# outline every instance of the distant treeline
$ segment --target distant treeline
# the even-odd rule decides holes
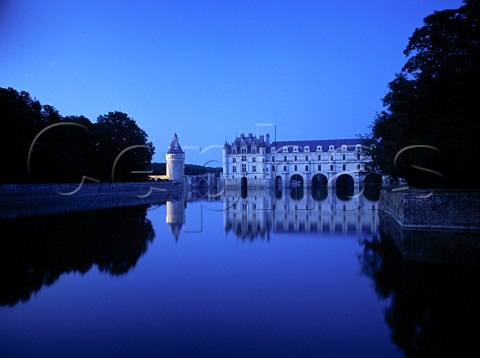
[[[218,167],[214,168],[215,167],[208,167],[199,165],[189,164],[185,164],[185,175],[196,175],[208,173],[214,173],[218,174],[222,173],[222,168]],[[154,162],[149,166],[149,170],[152,170],[154,175],[166,175],[166,163],[160,163]]]
[[[152,143],[148,141],[147,133],[138,126],[136,122],[125,113],[116,111],[98,117],[95,123],[83,116],[62,116],[52,105],[43,105],[24,91],[19,92],[12,88],[0,88],[0,164],[1,170],[0,183],[49,182],[80,182],[82,178],[88,181],[140,181],[147,180],[147,173],[154,151]]]

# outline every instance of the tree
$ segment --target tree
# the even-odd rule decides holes
[[[479,133],[478,118],[480,118],[476,89],[479,83],[480,53],[479,2],[474,0],[466,0],[461,8],[435,12],[424,19],[424,26],[415,30],[404,52],[408,59],[401,71],[388,86],[389,90],[383,99],[384,110],[378,113],[372,125],[370,134],[364,137],[364,144],[371,147],[370,154],[373,160],[368,170],[395,177],[403,177],[412,185],[419,186],[478,187],[478,181],[474,174],[474,162],[480,155],[478,145]]]
[[[95,148],[95,152],[97,160],[96,171],[98,178],[103,181],[138,181],[147,179],[147,174],[131,173],[134,172],[147,172],[154,152],[154,148],[152,143],[148,141],[148,137],[145,131],[138,126],[136,122],[123,112],[115,111],[98,117],[96,125],[94,127],[94,134],[96,138]]]

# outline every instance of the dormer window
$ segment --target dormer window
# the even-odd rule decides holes
[[[346,151],[347,150],[347,146],[346,145],[342,145],[342,151]]]
[[[246,154],[247,153],[247,149],[248,148],[245,147],[241,148],[241,152],[242,154]]]
[[[305,152],[309,152],[309,148],[310,150],[309,146],[305,146],[304,149]]]
[[[329,146],[329,151],[334,151],[334,146],[332,145]]]
[[[294,146],[293,150],[294,152],[298,152],[298,147],[296,146]]]
[[[321,152],[322,150],[322,146],[318,145],[320,146],[317,146],[317,152]]]
[[[276,151],[275,147],[272,147],[271,150],[272,153],[275,153]]]
[[[283,152],[288,152],[288,147],[286,146],[283,147]]]

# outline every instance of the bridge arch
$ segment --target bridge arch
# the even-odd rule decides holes
[[[354,178],[349,174],[341,174],[336,178],[335,185],[335,189],[337,197],[342,200],[351,200],[354,195]]]
[[[302,175],[298,174],[293,174],[290,178],[290,186],[293,187],[303,187],[304,185],[304,179]]]
[[[203,196],[207,195],[209,192],[209,184],[206,179],[203,178],[202,177],[198,183],[198,189],[199,193]]]
[[[323,174],[317,173],[319,174],[315,174],[312,178],[312,190],[311,195],[312,193],[312,198],[317,201],[321,201],[327,198],[328,194],[328,181],[327,177]]]
[[[282,188],[282,177],[279,175],[278,174],[275,178],[275,189]]]

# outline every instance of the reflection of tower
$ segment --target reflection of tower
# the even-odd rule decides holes
[[[170,229],[175,238],[176,242],[178,240],[179,234],[182,227],[185,222],[186,218],[185,213],[185,205],[183,200],[179,200],[175,201],[166,201],[166,222],[170,227]]]
[[[177,134],[175,133],[166,156],[166,174],[168,179],[172,181],[183,181],[184,176],[185,160],[185,154],[180,146]]]

